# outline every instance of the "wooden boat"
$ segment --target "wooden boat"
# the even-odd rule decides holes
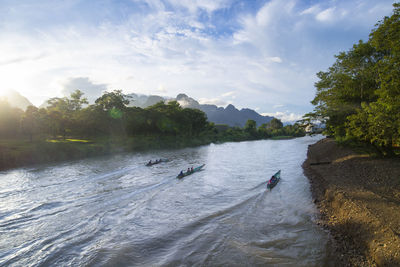
[[[178,178],[182,178],[186,176],[190,175],[201,170],[202,170],[202,168],[206,165],[204,164],[202,165],[197,167],[192,170],[194,171],[187,172],[183,172],[182,175],[180,174],[176,177]]]
[[[161,159],[159,160],[154,161],[150,162],[149,161],[146,165],[145,163],[145,166],[150,166],[164,162],[168,162],[170,160],[166,159]]]
[[[278,171],[278,172],[274,174],[268,182],[267,187],[269,189],[271,189],[279,182],[280,178],[281,170]]]

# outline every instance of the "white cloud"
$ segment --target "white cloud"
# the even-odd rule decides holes
[[[276,104],[272,106],[274,107],[272,108],[280,108],[285,106],[281,104]]]
[[[272,116],[279,119],[283,122],[294,122],[298,120],[302,119],[303,114],[298,114],[286,112],[276,112],[274,113],[261,113],[261,115],[266,116]]]
[[[201,104],[206,104],[215,105],[220,107],[225,106],[229,104],[229,102],[227,102],[218,98],[201,98],[197,101]]]
[[[89,103],[94,103],[95,100],[102,95],[102,93],[106,91],[107,89],[107,85],[105,84],[96,84],[91,81],[88,77],[77,77],[75,78],[70,78],[66,80],[63,84],[63,88],[62,93],[64,96],[68,96],[76,90],[79,90],[83,92],[85,97],[88,99]]]
[[[236,24],[229,29],[233,33],[224,35],[208,34],[218,26],[212,24],[213,12],[237,3],[229,0],[214,1],[210,0],[170,0],[168,6],[164,1],[146,0],[149,11],[129,14],[116,23],[106,20],[94,24],[86,23],[50,24],[45,28],[20,32],[0,27],[0,75],[3,87],[17,90],[36,104],[41,104],[45,98],[61,95],[67,78],[74,77],[87,78],[87,86],[107,85],[108,89],[122,89],[127,93],[131,92],[149,94],[166,93],[176,95],[183,92],[206,103],[211,103],[223,106],[227,104],[227,99],[234,100],[235,106],[248,107],[273,107],[277,102],[288,107],[291,102],[305,109],[311,108],[309,102],[314,94],[315,73],[328,67],[334,60],[334,53],[351,47],[352,41],[347,41],[349,47],[343,46],[343,37],[335,35],[331,43],[321,43],[326,35],[325,27],[334,27],[334,23],[315,23],[316,17],[325,22],[337,15],[345,19],[346,27],[352,30],[371,26],[392,8],[387,4],[376,4],[371,0],[360,7],[351,1],[333,2],[306,7],[298,0],[271,0],[254,12],[239,13],[238,17],[230,18]],[[203,20],[198,15],[205,13],[210,18]],[[354,34],[355,41],[361,38],[360,34]],[[362,33],[368,35],[369,29]]]
[[[320,12],[320,9],[319,5],[316,5],[312,6],[304,10],[300,13],[301,15],[312,14],[316,14]]]
[[[163,94],[167,93],[167,90],[164,85],[160,84],[157,89],[157,91]]]
[[[276,63],[282,63],[282,59],[279,57],[269,57],[268,60],[269,60]]]
[[[195,13],[200,9],[206,10],[208,13],[212,13],[214,11],[226,6],[229,2],[230,1],[224,0],[169,0],[169,2],[175,6],[187,8],[190,12],[191,13]]]
[[[229,97],[229,96],[233,97],[235,93],[235,91],[230,91],[225,93],[224,92],[221,96],[225,97]]]
[[[332,21],[335,17],[335,7],[330,7],[332,8],[328,8],[320,12],[316,15],[316,19],[319,21],[324,22]]]

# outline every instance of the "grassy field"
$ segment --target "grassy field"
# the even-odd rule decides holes
[[[9,139],[0,139],[0,170],[2,170],[22,166],[50,162],[61,161],[69,159],[74,159],[98,155],[105,154],[107,151],[105,144],[93,142],[92,140],[84,140],[70,139],[63,140],[53,139],[43,140],[31,142],[19,139]]]

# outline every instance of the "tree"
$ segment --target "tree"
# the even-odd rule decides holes
[[[38,108],[34,106],[28,106],[21,119],[21,128],[23,132],[29,135],[30,143],[33,139],[33,135],[38,132],[39,128],[39,123]]]
[[[21,109],[12,107],[10,105],[6,99],[1,99],[0,97],[0,136],[7,137],[14,137],[18,135],[20,127],[20,123],[23,112]]]
[[[376,62],[381,58],[381,54],[368,42],[364,42],[360,40],[358,44],[356,44],[347,52],[342,52],[336,56],[336,62],[329,68],[327,72],[320,72],[316,74],[319,79],[315,84],[317,91],[315,98],[310,102],[317,107],[314,112],[308,115],[315,115],[315,119],[320,118],[326,125],[326,130],[329,135],[341,136],[345,136],[345,128],[346,118],[356,112],[361,106],[362,101],[368,103],[376,100],[375,90],[378,88],[376,69]]]
[[[272,130],[277,130],[282,128],[283,127],[283,123],[278,119],[277,118],[273,118],[268,124],[269,128],[274,129]]]
[[[63,139],[65,139],[70,126],[72,121],[72,114],[73,110],[71,105],[69,99],[65,97],[61,98],[55,97],[48,100],[49,105],[48,110],[50,126],[53,137],[57,137],[57,135],[62,135]]]
[[[206,114],[202,111],[197,109],[186,108],[184,109],[183,110],[183,116],[187,122],[187,124],[182,125],[182,128],[186,128],[189,135],[199,135],[201,132],[206,130],[209,125],[208,123]]]
[[[400,3],[394,5],[394,11],[391,17],[386,17],[378,23],[376,29],[373,30],[370,36],[370,43],[381,56],[375,65],[377,75],[376,82],[379,86],[376,90],[377,99],[373,102],[363,104],[356,114],[349,116],[347,124],[349,128],[346,134],[351,137],[355,137],[362,141],[368,142],[380,148],[384,154],[393,154],[393,144],[400,144],[400,115],[400,69],[399,65],[400,59]]]
[[[245,125],[244,130],[244,131],[250,135],[250,136],[254,138],[255,136],[256,138],[257,132],[256,125],[256,121],[254,120],[249,119],[249,121],[248,119]]]
[[[81,110],[81,109],[84,104],[88,104],[87,98],[82,98],[82,97],[84,93],[79,90],[75,90],[71,95],[71,99],[69,101],[71,110],[77,111]]]
[[[95,100],[95,103],[99,106],[105,111],[118,110],[122,111],[126,109],[127,106],[130,102],[128,98],[130,98],[121,92],[123,91],[121,90],[115,90],[111,92],[105,92],[102,96]]]

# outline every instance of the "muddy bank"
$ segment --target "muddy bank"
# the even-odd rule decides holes
[[[338,146],[333,139],[326,138],[309,147],[307,160],[303,164],[304,171],[310,182],[314,200],[320,211],[320,224],[330,231],[334,257],[337,266],[400,266],[400,159],[377,159],[355,153],[351,149]]]

